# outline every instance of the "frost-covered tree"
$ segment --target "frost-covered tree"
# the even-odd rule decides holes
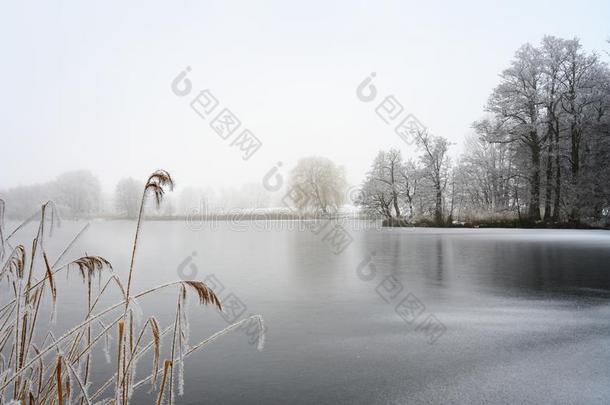
[[[404,162],[400,150],[392,149],[388,151],[381,151],[377,154],[363,183],[357,205],[361,206],[367,213],[381,216],[388,221],[401,220],[396,223],[404,221],[411,221],[425,210],[418,206],[418,198],[420,191],[420,186],[422,182],[423,170],[410,160]]]
[[[528,173],[522,169],[523,164],[519,158],[517,145],[504,143],[491,143],[486,140],[485,131],[491,131],[494,127],[486,126],[479,127],[482,132],[467,137],[464,146],[464,152],[454,169],[452,183],[453,201],[457,208],[454,212],[459,219],[468,221],[483,218],[510,217],[512,213],[517,213],[521,210],[520,205],[520,196],[524,191],[521,184],[522,180],[527,178]]]
[[[589,55],[584,52],[579,41],[575,39],[566,42],[565,48],[566,56],[563,61],[561,78],[562,90],[561,106],[566,115],[567,127],[567,134],[569,141],[569,162],[571,178],[570,185],[571,191],[569,203],[570,207],[569,216],[571,221],[580,221],[580,200],[583,192],[580,181],[583,153],[582,149],[587,140],[585,139],[591,132],[587,127],[595,118],[590,115],[594,113],[592,106],[598,99],[600,95],[596,88],[599,83],[597,75],[600,70],[597,55]]]
[[[120,215],[130,218],[137,218],[144,185],[142,182],[130,177],[119,180],[115,188],[114,199],[116,212]]]
[[[420,190],[422,171],[412,160],[408,160],[401,165],[399,172],[399,197],[404,205],[404,211],[408,212],[406,216],[410,221],[416,216],[416,197]]]
[[[439,225],[444,222],[443,204],[444,206],[443,196],[447,184],[449,168],[449,160],[447,154],[449,146],[448,140],[443,137],[430,134],[427,130],[417,131],[416,138],[416,142],[418,147],[422,152],[420,156],[421,168],[423,176],[429,183],[433,191],[434,197],[434,211],[433,218],[435,223]]]
[[[377,181],[373,176],[368,175],[362,185],[361,192],[355,204],[362,207],[365,212],[374,216],[380,216],[385,219],[390,220],[394,218],[393,205],[391,189],[384,183]]]
[[[326,214],[337,210],[345,202],[345,193],[347,186],[344,169],[338,166],[329,159],[322,157],[308,157],[299,160],[296,166],[292,170],[290,174],[289,184],[291,189],[297,189],[302,193],[304,198],[301,198],[296,201],[298,210],[319,212]]]
[[[541,154],[546,139],[546,132],[541,131],[541,119],[540,110],[543,104],[541,93],[543,71],[541,62],[542,58],[540,50],[529,44],[525,44],[518,50],[510,67],[502,72],[500,84],[493,91],[488,102],[487,109],[498,117],[498,122],[502,122],[503,130],[495,133],[502,136],[492,142],[519,142],[527,148],[530,157],[529,168],[530,196],[528,213],[531,220],[540,220]]]
[[[544,220],[557,222],[559,218],[561,199],[561,181],[562,175],[561,126],[564,114],[561,106],[563,69],[567,56],[565,40],[550,36],[544,36],[541,46],[542,80],[542,96],[544,111],[544,124],[547,142],[546,155],[544,213]]]
[[[526,200],[529,220],[536,221],[543,219],[547,222],[595,222],[601,218],[601,206],[608,205],[604,186],[598,181],[606,173],[608,150],[609,80],[608,66],[595,55],[584,52],[578,39],[567,40],[546,36],[538,47],[527,44],[519,49],[510,67],[502,73],[500,83],[493,91],[486,108],[493,115],[486,119],[475,123],[474,127],[478,135],[490,143],[510,145],[511,159],[516,167],[513,200],[517,213],[521,214],[521,202]],[[545,212],[542,219],[541,208]]]
[[[14,187],[9,189],[0,191],[0,198],[5,201],[5,213],[7,218],[16,219],[25,219],[31,216],[47,201],[52,198],[52,182],[40,184]]]
[[[388,152],[380,151],[375,158],[364,182],[362,188],[362,192],[357,204],[365,208],[366,212],[382,215],[385,219],[400,218],[402,215],[401,208],[402,202],[400,198],[403,190],[402,184],[403,176],[406,176],[403,165],[401,153],[396,149],[392,149]]]
[[[52,186],[53,199],[58,206],[62,208],[63,214],[74,218],[87,217],[98,214],[101,204],[101,186],[99,180],[90,172],[86,170],[79,170],[64,173],[58,176]]]

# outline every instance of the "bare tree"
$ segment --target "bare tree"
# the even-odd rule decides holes
[[[129,218],[135,218],[137,217],[140,204],[141,195],[141,191],[143,187],[143,183],[130,177],[121,180],[116,184],[114,199],[116,211],[119,215],[123,215]]]
[[[544,221],[557,223],[565,219],[573,223],[579,223],[585,215],[588,221],[595,221],[600,218],[609,202],[604,181],[609,160],[608,119],[610,108],[610,73],[607,65],[599,60],[597,55],[584,52],[578,39],[567,40],[546,36],[538,49],[528,44],[520,48],[510,66],[501,74],[501,82],[492,92],[487,108],[493,114],[492,118],[476,122],[474,128],[487,142],[510,145],[510,158],[513,163],[515,179],[512,185],[513,191],[512,204],[520,215],[521,210],[519,201],[528,197],[529,219],[536,221],[540,219],[542,188],[541,173],[544,168]],[[525,174],[528,182],[520,181]],[[482,165],[477,168],[488,172]]]
[[[530,189],[529,216],[531,220],[540,220],[540,182],[541,156],[542,148],[546,139],[546,133],[540,134],[540,108],[543,103],[541,97],[541,85],[542,75],[540,51],[528,43],[518,50],[510,67],[501,74],[501,82],[494,90],[489,100],[487,109],[497,115],[505,129],[501,133],[507,136],[505,138],[492,140],[496,142],[519,142],[526,146],[530,153]]]
[[[98,213],[101,205],[101,186],[99,180],[91,172],[84,170],[78,170],[64,173],[58,176],[52,187],[52,197],[58,205],[68,210],[66,214],[76,218],[92,216]]]
[[[338,209],[344,203],[347,184],[345,177],[344,169],[338,166],[327,158],[321,157],[307,157],[299,160],[295,168],[291,171],[290,178],[290,187],[298,189],[304,198],[299,199],[297,208],[301,210],[312,210],[327,214]]]
[[[404,186],[404,180],[408,177],[404,167],[400,151],[396,149],[392,149],[389,151],[380,151],[375,158],[362,188],[362,195],[358,203],[365,208],[369,212],[383,215],[386,219],[390,220],[402,217],[402,198],[407,191]]]
[[[411,220],[415,215],[415,200],[416,196],[419,191],[418,185],[420,184],[421,171],[412,160],[410,160],[401,165],[399,172],[399,188],[400,192],[399,195],[401,200],[404,201],[409,213],[407,217]]]
[[[577,223],[580,219],[579,207],[581,195],[579,181],[583,138],[586,134],[585,127],[587,120],[586,116],[592,104],[595,103],[597,94],[593,91],[596,84],[594,78],[595,67],[598,62],[597,55],[587,55],[581,51],[581,45],[578,39],[566,41],[566,56],[563,62],[562,82],[563,90],[561,105],[568,117],[570,148],[569,158],[571,177],[571,199],[570,220]]]
[[[446,187],[448,176],[449,161],[447,155],[449,143],[444,137],[432,135],[426,130],[416,132],[416,141],[418,146],[423,152],[420,158],[424,175],[431,183],[434,191],[435,202],[434,211],[434,222],[439,225],[444,222],[443,209],[443,193]]]
[[[542,55],[543,89],[543,101],[546,115],[547,151],[544,216],[545,221],[551,220],[556,223],[559,219],[561,195],[561,177],[562,173],[560,135],[560,123],[562,112],[560,105],[562,94],[561,84],[562,74],[562,66],[566,60],[567,56],[565,40],[550,36],[545,36],[542,42],[541,51]],[[553,191],[554,195],[553,203],[551,201]],[[553,175],[555,179],[553,185]]]
[[[364,211],[373,215],[380,215],[387,220],[391,220],[395,217],[392,211],[392,203],[393,203],[391,190],[387,186],[387,184],[377,181],[373,176],[368,175],[362,186],[362,192],[356,202],[357,205],[363,207]]]
[[[401,218],[401,214],[399,198],[399,180],[401,176],[402,166],[402,157],[400,151],[396,149],[392,149],[388,152],[380,152],[374,163],[374,167],[372,172],[375,180],[384,184],[388,187],[392,204],[397,218]]]

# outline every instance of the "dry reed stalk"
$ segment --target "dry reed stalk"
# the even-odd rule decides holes
[[[126,294],[124,318],[126,318],[129,307],[131,295],[130,297],[133,272],[134,270],[135,257],[137,249],[139,235],[141,227],[147,193],[151,192],[154,194],[157,206],[159,206],[165,192],[164,187],[167,187],[171,190],[173,190],[174,184],[170,174],[166,171],[162,170],[155,170],[149,177],[144,187],[139,209],[138,216],[132,249],[132,253],[130,261]],[[128,391],[128,386],[124,387],[124,391]],[[128,374],[128,370],[124,370],[124,374]],[[130,339],[132,339],[132,333],[130,333]],[[126,386],[130,383],[126,382]]]
[[[173,366],[175,359],[176,344],[177,336],[179,332],[179,320],[181,308],[181,300],[185,293],[185,289],[182,285],[181,291],[178,295],[178,297],[174,322],[171,351],[171,356],[170,360],[172,365],[170,372],[169,379],[169,405],[171,405],[173,397],[173,384],[174,380],[173,373]]]
[[[158,170],[149,176],[149,177],[145,185],[139,209],[138,217],[134,239],[132,247],[132,252],[128,276],[127,291],[127,296],[126,309],[129,303],[130,291],[131,285],[138,239],[142,220],[146,196],[149,191],[153,191],[156,201],[158,207],[165,192],[163,187],[167,186],[173,191],[174,183],[170,174],[166,171],[162,170]]]
[[[185,353],[184,357],[186,358],[198,350],[204,347],[210,343],[214,341],[220,337],[232,331],[237,329],[248,322],[255,319],[262,319],[262,315],[254,315],[234,323],[208,337],[192,347]],[[153,374],[152,374],[137,382],[134,386],[134,390],[139,388],[153,377]],[[261,328],[258,332],[262,335],[264,332]],[[260,339],[264,341],[264,337]],[[162,371],[162,368],[157,371]]]
[[[62,355],[57,358],[56,372],[57,386],[58,404],[63,405],[63,394],[62,373],[61,367],[62,361]]]
[[[55,348],[65,340],[93,321],[122,306],[125,305],[125,301],[121,301],[106,308],[100,312],[89,317],[84,321],[70,329],[41,351],[40,355],[36,356],[29,361],[24,367],[28,367],[39,358]],[[134,299],[156,292],[171,286],[182,285],[185,281],[176,281],[157,286],[134,295]],[[21,372],[17,372],[13,376],[9,378],[9,383],[19,376]],[[0,387],[0,391],[6,387],[6,383]]]
[[[161,405],[163,399],[164,389],[165,387],[168,374],[168,369],[172,368],[172,364],[171,360],[165,360],[164,365],[162,380],[157,400],[156,405]]]
[[[117,342],[118,346],[117,353],[117,384],[116,388],[115,397],[118,401],[118,393],[121,392],[121,381],[120,379],[122,367],[123,349],[124,341],[123,339],[124,335],[125,323],[124,319],[121,319],[118,324],[118,338]]]
[[[178,395],[182,395],[182,371],[185,358],[208,343],[243,324],[248,318],[222,330],[187,351],[188,327],[185,299],[188,291],[193,291],[201,305],[213,305],[222,310],[220,299],[202,282],[194,280],[167,283],[136,293],[132,292],[136,255],[147,195],[152,194],[157,204],[161,203],[166,187],[173,188],[173,181],[166,171],[155,171],[148,179],[144,188],[134,237],[126,289],[109,262],[102,257],[86,255],[57,267],[79,237],[88,228],[88,224],[81,229],[51,265],[45,246],[45,238],[52,235],[54,223],[59,220],[54,204],[50,201],[45,203],[37,213],[20,225],[5,239],[3,219],[4,204],[0,201],[0,283],[6,279],[9,294],[0,294],[0,397],[23,403],[27,402],[40,404],[77,402],[90,404],[115,382],[114,397],[101,399],[102,403],[129,404],[132,393],[146,381],[151,381],[151,391],[155,391],[158,373],[163,372],[162,381],[158,391],[157,402],[161,403],[166,396],[170,405],[174,400],[174,366],[178,365]],[[54,307],[59,292],[56,278],[57,272],[76,267],[86,285],[86,314],[83,320],[57,337],[50,330],[41,340],[36,332],[41,308],[46,288]],[[136,321],[137,299],[172,287],[179,287],[177,305],[173,325],[162,330],[155,317],[149,317],[142,326]],[[116,372],[98,388],[92,396],[88,393],[91,371],[95,368],[93,350],[97,342],[104,338],[108,341],[114,326],[118,326]],[[7,241],[39,214],[39,225],[28,253],[22,244],[14,248]],[[134,382],[136,361],[152,349],[152,372],[145,380]],[[159,367],[163,336],[172,331],[171,358],[165,360],[163,367]],[[95,312],[102,296],[111,291],[119,292],[123,300]],[[112,311],[124,307],[123,315],[106,324],[106,318]],[[95,274],[101,281],[95,290],[92,283]],[[12,250],[7,257],[2,250],[8,245]],[[102,286],[101,279],[107,275],[107,279]],[[150,329],[150,337],[144,333]]]
[[[89,397],[87,393],[87,389],[86,384],[80,379],[79,374],[69,362],[64,362],[65,366],[69,369],[74,379],[77,383],[82,394],[81,399],[81,403],[86,402],[87,404],[91,404],[91,402]]]

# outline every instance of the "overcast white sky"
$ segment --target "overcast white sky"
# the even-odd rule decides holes
[[[470,132],[470,123],[481,116],[486,99],[517,48],[526,41],[538,43],[544,34],[581,38],[585,48],[601,52],[610,48],[605,41],[610,33],[610,1],[583,1],[462,1],[458,2],[386,1],[275,1],[111,2],[3,2],[0,11],[0,89],[0,135],[1,139],[0,188],[49,180],[67,169],[86,168],[98,176],[107,191],[122,177],[129,175],[143,177],[158,167],[169,170],[181,185],[235,186],[260,179],[279,160],[289,169],[300,156],[324,155],[345,166],[352,183],[359,182],[379,148],[400,147],[406,154],[413,153],[375,114],[373,105],[360,102],[355,95],[356,86],[372,71],[378,73],[375,82],[381,96],[392,94],[435,133],[455,141],[454,154],[458,153],[464,136]],[[194,91],[210,88],[223,106],[232,110],[247,128],[262,140],[264,146],[247,162],[237,152],[189,108],[190,97],[180,98],[171,93],[170,82],[188,64]]]

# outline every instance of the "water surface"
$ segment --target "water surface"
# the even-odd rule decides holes
[[[353,242],[337,255],[320,234],[276,225],[267,230],[264,226],[224,223],[194,231],[182,221],[145,223],[136,263],[135,290],[139,290],[189,274],[201,279],[214,275],[225,287],[220,295],[228,301],[237,297],[246,308],[244,314],[261,313],[268,327],[265,350],[259,353],[244,332],[225,336],[187,360],[185,393],[178,403],[350,404],[461,403],[610,403],[610,233],[603,231],[564,230],[438,229],[363,229],[350,225]],[[127,221],[95,222],[74,247],[73,256],[83,251],[107,257],[123,277],[126,273],[135,223]],[[190,339],[193,344],[228,324],[214,309],[192,306]],[[177,292],[169,291],[141,302],[145,315],[155,311],[165,323],[171,320]],[[61,298],[63,311],[60,325],[83,316],[79,289],[69,289]],[[49,243],[49,249],[59,249],[80,224],[66,223]],[[406,298],[415,305],[409,313],[395,309]],[[421,326],[432,320],[440,326],[432,331]],[[147,404],[146,389],[133,398]],[[77,278],[64,282],[61,286],[80,283]],[[147,369],[149,364],[142,362],[137,369]]]

